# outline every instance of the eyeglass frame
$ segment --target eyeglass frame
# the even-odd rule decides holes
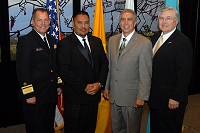
[[[160,21],[164,21],[165,19],[166,22],[170,22],[172,20],[177,18],[168,17],[164,18],[163,17],[159,17],[158,20]]]

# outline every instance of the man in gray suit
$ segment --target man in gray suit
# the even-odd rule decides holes
[[[136,13],[130,9],[126,9],[120,13],[120,28],[122,29],[122,33],[111,37],[109,40],[108,51],[109,71],[105,88],[104,93],[104,98],[109,98],[109,93],[110,95],[111,110],[112,130],[113,133],[140,133],[140,127],[142,112],[142,108],[146,100],[148,100],[150,91],[152,70],[152,46],[151,41],[139,34],[135,31],[136,19],[137,18]]]

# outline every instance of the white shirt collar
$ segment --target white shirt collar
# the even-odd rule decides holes
[[[85,39],[87,43],[88,39],[87,34],[83,39],[82,37],[78,35],[74,32],[74,33],[81,43],[82,43],[82,40]]]
[[[158,41],[161,37],[162,35],[163,37],[163,43],[162,44],[171,36],[176,29],[175,27],[173,30],[166,34],[163,34],[163,31],[161,34],[154,46],[152,50],[154,52],[155,49]]]
[[[124,33],[122,32],[121,40],[120,41],[120,45],[122,42],[124,37],[125,38],[126,38],[125,47],[126,46],[131,38],[135,32],[135,30],[134,30],[126,37],[122,34]]]
[[[83,38],[82,37],[78,35],[74,32],[74,33],[83,46],[84,48],[84,44],[83,40],[84,38],[89,48],[89,50],[91,50],[90,47],[87,35]]]
[[[42,39],[43,41],[45,36],[47,39],[46,32],[44,36],[42,35],[34,29],[39,35]]]
[[[44,36],[39,33],[34,29],[39,35],[42,39],[44,42],[44,38],[45,36],[49,49],[50,47],[47,37],[46,32]]]
[[[163,43],[171,36],[176,29],[176,26],[173,30],[166,34],[162,34],[164,33],[162,31],[161,36],[163,35]]]
[[[122,31],[122,38],[120,39],[126,38],[127,43],[131,38],[133,35],[135,31],[134,29],[127,37],[125,37]]]

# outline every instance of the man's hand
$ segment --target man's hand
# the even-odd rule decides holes
[[[110,90],[106,89],[104,90],[103,91],[103,96],[105,99],[109,99],[110,97]]]
[[[96,83],[90,84],[88,84],[85,90],[87,93],[87,94],[91,95],[95,95],[99,90],[101,87],[101,86],[97,81]]]
[[[57,88],[57,95],[60,95],[62,92],[62,88]]]
[[[169,99],[169,101],[168,105],[169,109],[175,109],[179,107],[179,102],[172,99]]]
[[[85,93],[86,91],[88,95],[89,93],[89,91],[94,87],[93,84],[87,84],[86,88],[85,89]]]
[[[134,108],[142,108],[144,104],[144,100],[138,99],[137,97]]]
[[[36,97],[32,97],[27,99],[26,100],[27,104],[36,104]]]

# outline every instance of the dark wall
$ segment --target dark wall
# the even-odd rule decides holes
[[[193,74],[189,90],[189,94],[195,94],[200,93],[200,21],[200,17],[199,15],[200,11],[199,7],[200,5],[200,1],[198,0],[181,0],[180,3],[180,10],[181,26],[181,30],[185,35],[189,37],[193,45],[194,51],[194,55]]]
[[[0,127],[5,127],[11,125],[19,124],[23,122],[21,107],[21,105],[17,98],[18,90],[19,90],[19,86],[16,75],[15,66],[15,62],[11,62],[10,59],[10,45],[9,34],[9,30],[8,5],[8,1],[5,1],[0,3],[0,12],[4,15],[0,15],[0,39],[1,53],[0,72],[0,108],[1,106],[0,113]]]

